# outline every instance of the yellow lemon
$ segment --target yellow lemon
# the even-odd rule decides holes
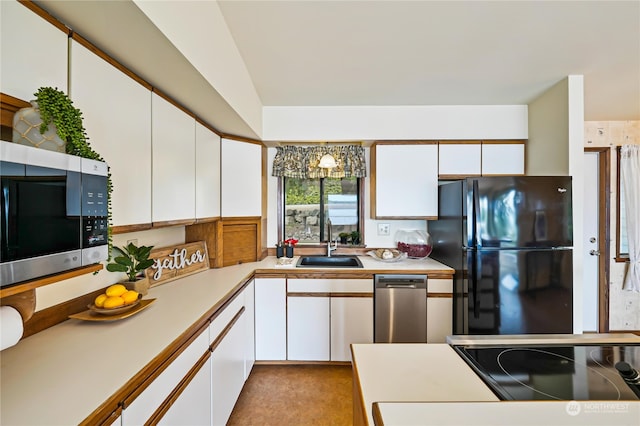
[[[122,284],[116,284],[109,286],[106,290],[106,295],[110,297],[115,296],[120,296],[126,292],[127,291],[126,287]]]
[[[108,297],[107,295],[103,293],[96,297],[96,298],[94,301],[95,306],[99,308],[102,308],[104,304],[104,302],[107,298]]]
[[[107,309],[116,308],[121,306],[125,304],[124,299],[121,298],[123,297],[117,296],[110,296],[105,299],[105,300],[103,304],[103,308]]]
[[[138,292],[134,290],[128,290],[128,291],[124,293],[121,297],[123,299],[125,304],[129,304],[135,302],[138,298]]]

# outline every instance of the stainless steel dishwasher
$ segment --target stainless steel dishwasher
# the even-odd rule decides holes
[[[394,275],[374,275],[374,343],[427,343],[427,275]]]

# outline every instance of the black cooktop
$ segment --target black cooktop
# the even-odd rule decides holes
[[[640,370],[640,345],[624,345],[527,346],[503,347],[481,347],[453,346],[457,351],[495,393],[501,400],[636,400],[640,398],[621,376],[615,365],[621,362],[625,362],[636,370]]]

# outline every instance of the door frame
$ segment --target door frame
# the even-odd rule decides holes
[[[598,259],[598,333],[604,333],[609,332],[609,288],[610,266],[610,233],[611,224],[610,219],[611,177],[611,151],[609,147],[585,147],[583,152],[593,152],[598,153],[598,174],[599,172],[598,185],[598,221],[599,225],[598,234],[598,250],[600,254]]]

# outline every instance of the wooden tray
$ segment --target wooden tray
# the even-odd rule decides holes
[[[122,319],[127,318],[141,311],[154,302],[157,299],[141,299],[138,305],[131,309],[121,313],[113,315],[106,315],[100,314],[95,312],[90,309],[76,314],[69,315],[69,319],[70,318],[88,321],[113,321]]]

